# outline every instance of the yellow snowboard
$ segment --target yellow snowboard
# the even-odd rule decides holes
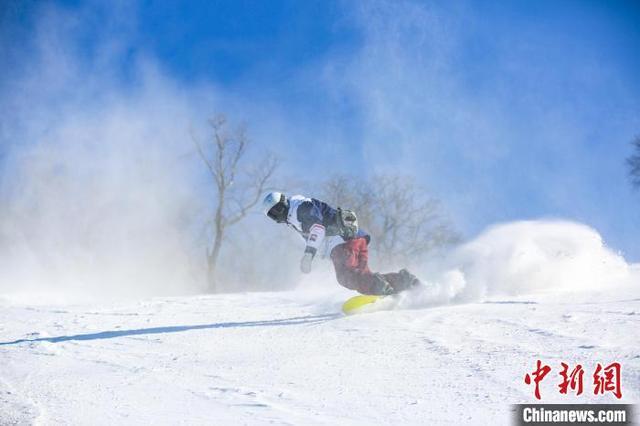
[[[365,308],[370,307],[370,305],[378,301],[382,296],[374,295],[359,295],[351,298],[346,301],[342,306],[342,310],[344,314],[349,315],[361,312]]]

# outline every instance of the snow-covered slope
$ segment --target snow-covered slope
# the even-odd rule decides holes
[[[316,274],[295,291],[148,299],[128,302],[68,303],[11,295],[0,298],[0,424],[299,424],[510,424],[510,403],[535,402],[533,387],[524,383],[524,374],[533,372],[539,359],[553,369],[541,383],[542,402],[640,403],[640,284],[638,268],[606,248],[596,231],[582,225],[562,222],[520,222],[493,228],[458,249],[433,272],[426,287],[404,294],[393,303],[395,309],[347,317],[340,313],[340,304],[353,294],[337,285],[331,275]],[[614,361],[622,365],[622,400],[610,394],[593,395],[593,374],[596,364],[608,365]],[[583,395],[560,395],[560,363],[585,367]]]
[[[640,324],[640,298],[626,295],[558,298],[538,297],[504,299],[479,303],[382,312],[345,317],[339,314],[338,294],[319,303],[302,300],[297,293],[274,294],[242,294],[184,298],[155,299],[137,303],[106,305],[32,306],[4,303],[0,315],[0,403],[1,423],[78,424],[334,424],[509,423],[509,403],[533,402],[533,389],[524,384],[523,377],[540,359],[557,370],[560,362],[581,363],[587,371],[597,363],[621,362],[623,369],[623,398],[620,403],[640,401],[640,358],[638,347]],[[565,397],[556,390],[558,378],[543,380],[541,391],[544,402],[620,402],[611,396],[592,396],[590,379],[585,382],[586,392],[579,397]]]

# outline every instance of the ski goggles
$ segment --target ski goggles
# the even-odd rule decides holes
[[[285,201],[282,200],[276,204],[267,212],[267,216],[273,220],[280,223],[286,221],[288,208]]]

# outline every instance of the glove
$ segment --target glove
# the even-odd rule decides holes
[[[305,253],[301,260],[300,267],[301,271],[306,274],[310,273],[311,271],[313,256],[313,255],[314,254],[306,252],[308,253]]]

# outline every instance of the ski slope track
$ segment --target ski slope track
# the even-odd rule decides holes
[[[288,292],[227,294],[93,303],[44,303],[33,295],[0,297],[0,424],[93,425],[134,424],[290,424],[294,425],[445,424],[510,424],[511,404],[535,402],[532,386],[524,384],[524,375],[533,371],[538,358],[554,370],[541,384],[542,403],[639,403],[640,399],[640,298],[637,265],[628,265],[596,240],[589,229],[573,228],[562,237],[554,225],[529,234],[526,222],[510,229],[495,229],[457,250],[432,282],[396,300],[389,310],[350,316],[340,314],[340,304],[352,294],[329,280]],[[610,394],[594,395],[591,375],[596,364],[615,362],[622,364],[622,400]],[[560,362],[585,366],[584,394],[563,395],[558,392]],[[519,232],[522,245],[503,241],[504,235],[512,235]],[[591,273],[578,266],[584,260]]]
[[[640,326],[640,298],[614,298],[577,302],[569,295],[561,300],[531,297],[422,309],[388,311],[344,317],[338,313],[339,303],[320,305],[298,300],[295,293],[271,293],[161,299],[109,306],[76,305],[61,307],[4,305],[2,309],[0,407],[3,424],[342,424],[390,424],[483,423],[509,424],[509,403],[532,402],[532,390],[523,384],[523,376],[539,358],[551,365],[563,361],[591,366],[598,362],[619,361],[623,366],[623,402],[637,402],[640,398],[640,356],[637,343]],[[620,402],[608,395],[597,397],[587,394],[572,398],[560,395],[551,383],[541,383],[544,402]]]

